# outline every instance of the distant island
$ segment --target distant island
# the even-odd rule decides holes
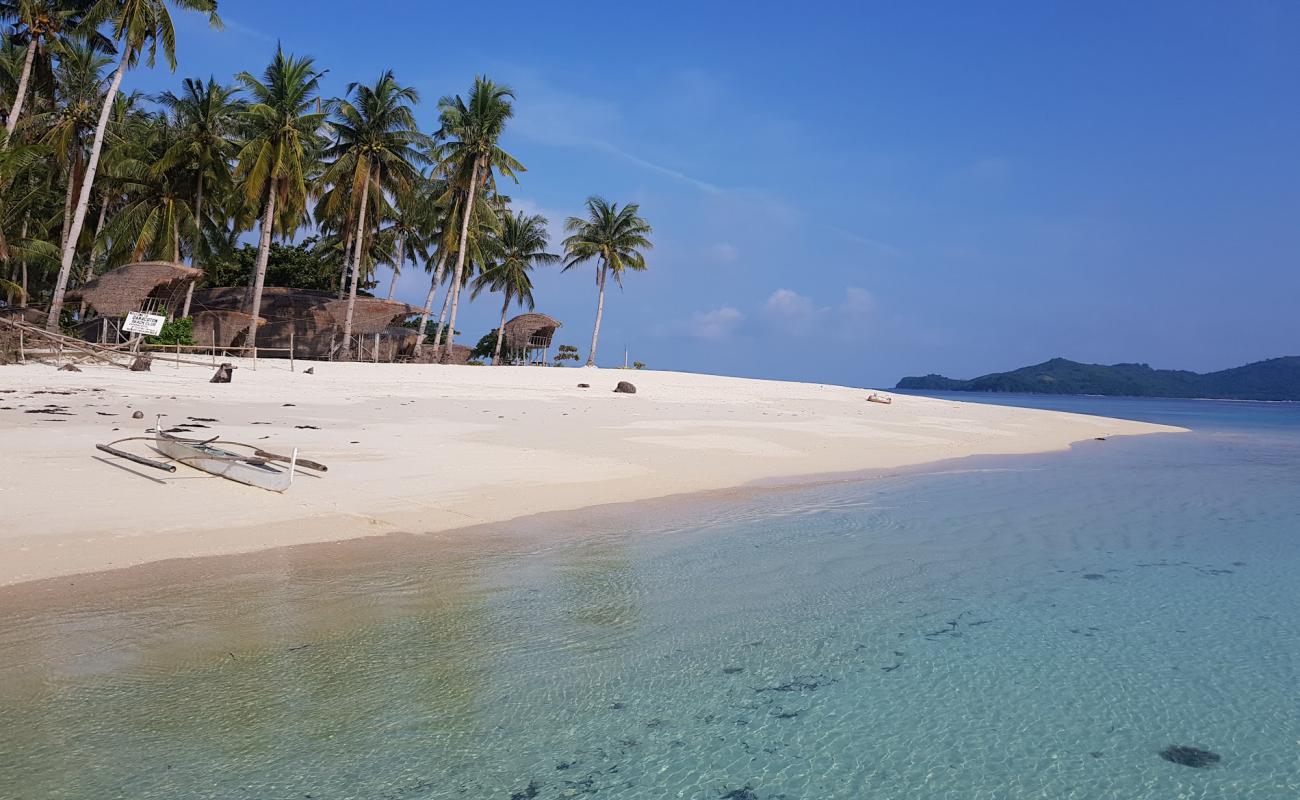
[[[1283,401],[1300,401],[1300,355],[1265,360],[1230,369],[1202,374],[1187,371],[1153,369],[1148,364],[1126,363],[1110,365],[1086,364],[1061,358],[1007,372],[992,373],[969,380],[952,379],[936,374],[904,378],[898,382],[896,389],[923,391],[958,391],[1049,394],[1083,394],[1117,396]]]

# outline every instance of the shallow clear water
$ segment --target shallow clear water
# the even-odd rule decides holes
[[[419,540],[306,548],[172,572],[156,569],[143,584],[71,596],[0,594],[0,797],[45,798],[742,798],[1214,798],[1295,800],[1300,788],[1300,405],[1226,403],[1073,399],[1073,410],[1178,422],[1196,433],[1084,443],[1067,454],[955,462],[930,472],[549,518],[466,547]],[[1206,768],[1183,767],[1157,755],[1170,744],[1208,748],[1221,758]]]

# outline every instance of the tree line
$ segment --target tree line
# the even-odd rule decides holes
[[[501,362],[501,331],[511,305],[534,308],[532,269],[558,263],[563,270],[594,263],[598,305],[587,364],[595,364],[607,280],[645,269],[652,231],[635,203],[620,204],[590,196],[583,215],[567,218],[560,254],[551,252],[546,218],[514,210],[500,186],[503,179],[518,183],[525,166],[499,146],[516,104],[512,89],[480,75],[466,93],[437,100],[437,129],[422,132],[415,117],[421,95],[386,69],[374,82],[351,82],[341,97],[323,97],[317,62],[279,48],[260,72],[241,72],[229,83],[186,77],[177,90],[151,96],[122,88],[130,71],[162,59],[175,72],[176,47],[171,8],[202,13],[217,30],[222,26],[214,0],[0,0],[0,19],[6,24],[0,54],[0,107],[5,117],[0,142],[0,288],[11,302],[48,301],[47,328],[56,329],[73,313],[64,307],[66,291],[115,266],[142,260],[186,261],[206,272],[206,281],[229,277],[244,233],[257,232],[255,255],[246,274],[245,311],[258,319],[272,250],[306,231],[316,260],[338,265],[332,288],[348,300],[343,341],[349,348],[357,293],[374,285],[377,266],[393,270],[387,298],[392,299],[399,273],[418,265],[432,276],[417,331],[433,330],[432,345],[443,358],[450,357],[463,288],[471,299],[486,291],[502,296],[494,361]],[[430,321],[440,289],[444,300],[435,325]],[[248,346],[256,346],[257,325],[249,328]]]

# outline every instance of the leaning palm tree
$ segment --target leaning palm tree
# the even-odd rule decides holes
[[[90,3],[86,0],[0,0],[0,19],[13,20],[15,42],[24,46],[23,58],[12,103],[6,121],[6,132],[11,138],[22,114],[28,92],[28,87],[39,58],[43,56],[48,70],[49,50],[57,50],[62,32],[74,28]]]
[[[566,230],[571,234],[563,242],[567,259],[563,271],[593,258],[597,259],[596,282],[598,289],[598,302],[587,366],[594,366],[602,317],[607,275],[611,273],[621,289],[623,271],[642,271],[647,268],[642,251],[654,247],[649,239],[652,229],[638,214],[640,204],[630,203],[621,208],[596,195],[586,201],[587,218],[571,217],[566,221]]]
[[[348,97],[335,102],[331,125],[337,138],[324,155],[334,160],[323,177],[327,182],[350,186],[352,198],[357,198],[347,309],[343,334],[343,356],[350,351],[353,316],[362,268],[363,252],[367,241],[371,239],[381,217],[379,205],[385,191],[396,194],[406,191],[421,177],[417,165],[428,161],[425,152],[433,141],[418,130],[412,109],[420,97],[414,88],[400,86],[391,71],[384,72],[372,87],[354,82],[348,86]]]
[[[272,235],[277,223],[277,205],[297,208],[305,205],[308,194],[308,180],[323,144],[321,130],[326,114],[314,109],[321,72],[316,71],[310,57],[296,58],[279,49],[260,80],[245,71],[236,77],[251,96],[251,102],[239,116],[247,137],[237,156],[235,177],[241,181],[242,193],[247,206],[261,209],[259,244],[251,284],[248,312],[255,321],[259,316]],[[257,325],[252,325],[248,333],[248,347],[256,347]]]
[[[439,102],[441,128],[438,133],[439,139],[446,139],[442,169],[448,176],[454,191],[459,192],[463,199],[459,235],[456,241],[456,262],[450,291],[455,293],[452,298],[444,358],[449,358],[452,351],[458,304],[458,289],[463,280],[468,246],[470,221],[475,218],[475,201],[481,187],[494,186],[493,169],[514,179],[516,173],[524,171],[523,166],[496,145],[506,123],[513,115],[513,92],[509,87],[496,84],[482,75],[475,79],[467,101],[458,96],[442,98]]]
[[[493,365],[500,365],[504,328],[509,307],[512,300],[532,311],[535,306],[530,272],[536,265],[553,264],[560,260],[560,256],[545,251],[549,238],[546,228],[547,220],[541,215],[515,215],[507,209],[502,216],[500,230],[492,239],[491,255],[494,261],[474,280],[471,299],[476,297],[483,289],[502,292],[503,299],[493,358]]]
[[[89,205],[95,175],[113,102],[127,69],[138,64],[143,53],[148,66],[153,66],[160,42],[169,68],[175,69],[175,33],[166,0],[97,0],[84,16],[83,25],[88,29],[96,29],[102,24],[108,24],[113,39],[118,42],[120,49],[119,63],[104,99],[85,174],[67,238],[63,246],[61,263],[47,320],[47,328],[56,331],[77,244]],[[208,13],[209,24],[219,29],[222,23],[216,12],[216,0],[172,0],[179,7]]]

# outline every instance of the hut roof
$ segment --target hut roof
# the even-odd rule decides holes
[[[508,346],[511,350],[522,350],[532,345],[535,337],[539,336],[545,339],[545,346],[548,346],[555,330],[562,326],[561,322],[542,313],[527,313],[514,317],[504,325],[504,337]]]
[[[420,313],[421,309],[399,302],[374,298],[358,297],[354,305],[352,328],[353,334],[362,335],[380,333],[406,317]],[[335,324],[342,329],[346,320],[348,299],[330,301],[325,307],[325,311],[332,317]]]
[[[145,299],[159,291],[175,295],[184,290],[186,284],[202,278],[202,271],[175,262],[163,261],[150,261],[128,264],[98,276],[75,291],[67,293],[69,297],[82,300],[102,316],[123,316],[140,308]]]
[[[217,346],[228,347],[232,345],[239,335],[248,329],[252,320],[251,315],[240,311],[220,309],[200,310],[193,314],[193,333],[195,341],[201,345],[211,343]],[[266,318],[258,317],[258,326],[267,324]]]
[[[264,287],[260,313],[266,320],[274,322],[316,318],[327,324],[333,324],[332,318],[324,312],[329,303],[335,302],[337,296],[330,292],[303,290],[287,287]],[[215,287],[196,291],[193,298],[192,308],[200,310],[213,310],[234,311],[243,309],[247,291],[246,287]]]

